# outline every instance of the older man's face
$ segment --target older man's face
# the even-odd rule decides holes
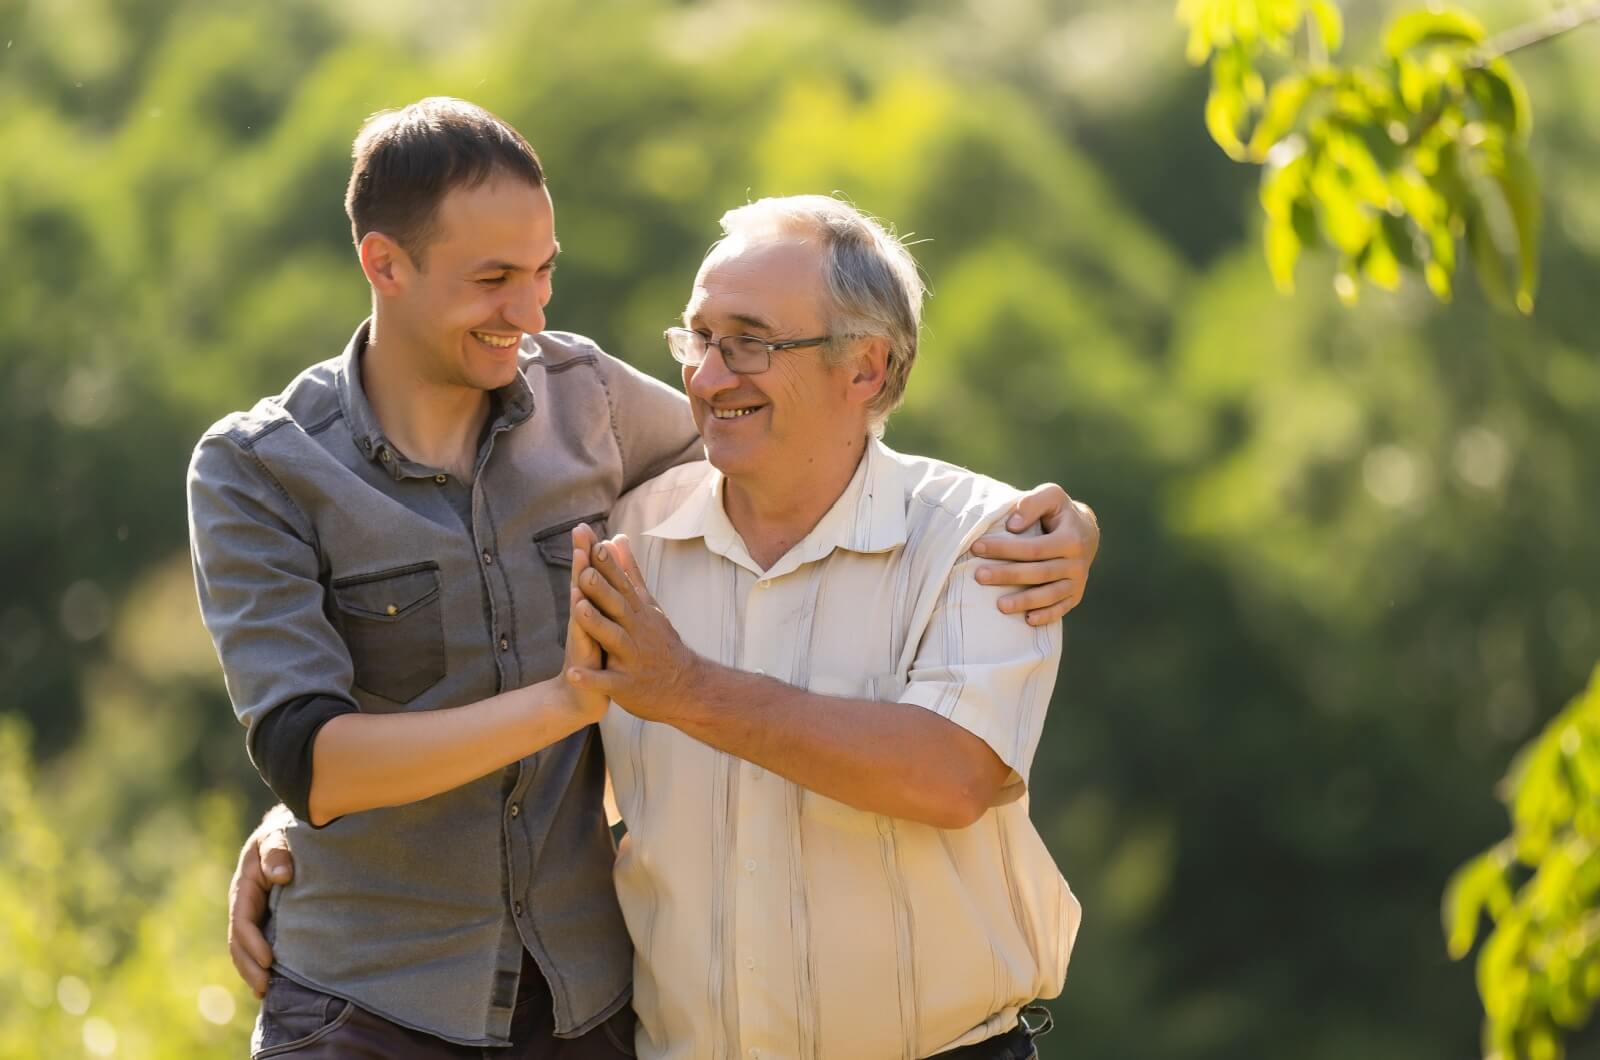
[[[849,398],[848,383],[855,371],[849,364],[830,365],[821,346],[773,352],[768,370],[757,374],[732,373],[714,346],[701,366],[683,368],[684,385],[711,463],[728,476],[747,476],[794,468],[801,462],[828,458],[836,440],[860,434],[864,427],[863,410]],[[760,240],[730,239],[717,248],[702,266],[685,313],[685,327],[715,340],[732,335],[751,335],[772,343],[825,336],[822,255],[817,245],[792,238]]]

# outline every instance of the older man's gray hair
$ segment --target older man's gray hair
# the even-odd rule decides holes
[[[884,386],[868,406],[869,427],[880,436],[888,418],[903,399],[908,377],[916,356],[924,287],[914,259],[890,229],[843,200],[817,195],[765,198],[730,211],[721,218],[721,227],[728,237],[754,237],[777,234],[821,237],[825,254],[824,277],[829,304],[826,311],[829,333],[838,337],[880,337],[887,341],[889,349]],[[830,357],[842,358],[843,348],[835,345]]]

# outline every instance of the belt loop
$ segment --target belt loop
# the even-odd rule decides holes
[[[1030,1041],[1043,1036],[1053,1029],[1053,1016],[1045,1006],[1039,1005],[1029,1005],[1023,1007],[1019,1012],[1019,1025],[1027,1035]],[[1035,1024],[1029,1024],[1027,1017],[1031,1015],[1039,1018],[1039,1022]]]

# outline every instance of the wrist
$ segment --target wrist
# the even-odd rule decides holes
[[[674,682],[667,707],[671,724],[681,728],[699,722],[705,709],[704,704],[713,697],[710,693],[718,668],[692,651],[685,651],[685,660],[680,664],[678,680]]]
[[[580,725],[595,719],[588,716],[593,711],[586,711],[586,697],[567,680],[565,667],[557,674],[533,686],[539,694],[530,705],[535,713],[545,712],[557,718],[569,720]]]

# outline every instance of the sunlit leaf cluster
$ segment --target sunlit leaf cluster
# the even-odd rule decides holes
[[[1459,245],[1465,245],[1483,290],[1496,304],[1531,313],[1538,279],[1539,200],[1536,176],[1527,154],[1531,115],[1526,90],[1507,60],[1497,54],[1483,25],[1469,14],[1450,8],[1407,11],[1394,18],[1383,33],[1380,61],[1348,64],[1336,61],[1345,35],[1339,10],[1326,0],[1180,0],[1179,15],[1189,27],[1188,57],[1212,67],[1204,121],[1213,139],[1231,158],[1263,166],[1260,190],[1266,259],[1278,288],[1291,292],[1301,251],[1327,245],[1340,259],[1334,288],[1345,301],[1355,301],[1362,279],[1392,291],[1407,272],[1420,275],[1439,299],[1451,298]]]
[[[1460,868],[1452,879],[1444,900],[1444,923],[1451,955],[1460,959],[1470,952],[1486,914],[1492,924],[1478,955],[1477,979],[1485,1008],[1484,1055],[1503,1059],[1562,1057],[1561,1033],[1586,1025],[1600,997],[1600,672],[1598,668],[1588,689],[1555,718],[1519,757],[1506,781],[1505,793],[1512,819],[1512,835]]]

